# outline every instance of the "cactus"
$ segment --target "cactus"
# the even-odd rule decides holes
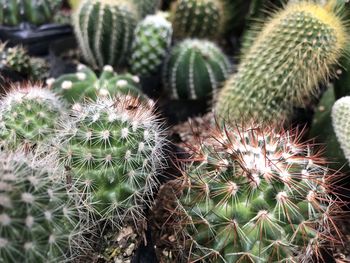
[[[160,2],[160,0],[132,0],[132,1],[138,9],[138,11],[142,18],[150,14],[154,14],[159,6]]]
[[[133,34],[139,17],[136,7],[130,1],[118,0],[114,1],[106,0],[83,0],[74,14],[73,22],[76,35],[86,61],[94,67],[102,69],[107,64],[116,67],[121,67],[125,66],[128,57],[131,50],[131,46],[133,38]]]
[[[300,143],[301,134],[296,131],[285,131],[279,132],[270,128],[261,128],[253,125],[246,128],[226,123],[225,129],[213,128],[210,135],[199,142],[191,141],[193,152],[193,160],[180,182],[182,194],[178,199],[174,214],[177,218],[176,231],[182,230],[187,246],[187,253],[191,262],[297,262],[316,262],[323,247],[330,243],[336,244],[338,236],[332,219],[341,212],[332,180],[338,177],[333,174],[328,176],[324,161],[314,149],[312,145]],[[183,244],[179,234],[179,243]]]
[[[0,102],[0,147],[15,149],[19,147],[30,148],[46,140],[50,140],[53,134],[56,123],[64,108],[64,107],[56,95],[49,91],[36,86],[23,86],[9,92]]]
[[[156,15],[152,15],[148,16],[136,26],[135,35],[133,43],[131,59],[130,64],[131,64],[132,72],[140,76],[146,76],[156,72],[162,64],[164,60],[168,50],[170,48],[172,35],[172,27],[170,23],[164,18],[160,14]]]
[[[216,0],[178,0],[174,6],[174,8],[172,11],[172,21],[174,30],[174,34],[175,38],[179,39],[190,38],[202,38],[211,39],[216,38],[221,31],[222,21],[222,11],[220,2]]]
[[[79,110],[72,110],[72,120],[62,119],[61,126],[57,133],[57,151],[55,159],[59,160],[60,165],[66,168],[68,173],[79,189],[94,213],[110,224],[118,226],[123,225],[129,221],[136,222],[143,218],[142,208],[151,200],[152,191],[158,185],[156,174],[163,164],[163,147],[165,140],[163,129],[153,112],[151,101],[141,103],[138,99],[126,95],[113,98],[98,98],[96,102],[85,102]]]
[[[14,154],[6,152],[0,152],[0,159],[0,257],[2,262],[14,263],[17,262],[29,263],[60,262],[67,262],[76,256],[77,251],[81,238],[79,227],[78,208],[75,203],[74,195],[66,190],[65,181],[57,178],[55,172],[47,167],[35,165],[26,157],[19,153]]]
[[[47,82],[50,88],[70,103],[78,103],[87,98],[94,100],[96,100],[98,96],[114,96],[119,94],[130,95],[144,99],[147,98],[142,93],[138,77],[127,74],[119,75],[114,72],[112,67],[107,65],[103,69],[103,71],[99,79],[92,70],[84,65],[78,65],[78,73],[63,75],[57,79],[48,79]]]
[[[324,7],[316,4],[303,2],[299,4],[291,4],[277,14],[268,22],[255,40],[254,44],[243,58],[238,68],[238,72],[229,79],[218,97],[215,107],[219,117],[247,120],[251,119],[263,122],[281,123],[290,119],[294,107],[305,107],[314,94],[318,92],[318,83],[327,80],[333,72],[333,68],[342,54],[347,40],[346,29],[341,17],[336,14],[330,6]]]
[[[53,16],[55,12],[62,3],[62,0],[42,0],[38,1],[28,0],[0,0],[0,24],[5,25],[12,26],[16,26],[23,22],[28,22],[35,25],[41,25],[52,21]]]
[[[230,63],[224,54],[214,43],[204,40],[193,40],[189,39],[182,42],[175,46],[172,51],[164,66],[164,87],[168,89],[169,94],[172,99],[190,99],[192,100],[208,98],[217,91],[221,84],[227,77],[230,70]]]
[[[346,96],[336,101],[332,109],[332,122],[335,133],[342,149],[348,161],[350,162],[350,117],[350,96]]]

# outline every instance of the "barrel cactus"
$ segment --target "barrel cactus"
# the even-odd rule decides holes
[[[30,86],[26,87],[20,87],[9,92],[0,102],[0,146],[8,149],[25,148],[32,147],[46,140],[50,140],[54,133],[54,131],[58,119],[62,113],[64,106],[56,95],[49,91],[37,86]]]
[[[2,262],[7,262],[11,263],[18,262],[31,263],[35,262],[39,263],[52,262],[67,262],[77,255],[79,243],[82,241],[79,228],[78,207],[76,206],[73,194],[67,191],[65,181],[57,178],[54,171],[45,166],[34,165],[27,157],[19,153],[15,154],[1,151],[0,157],[0,257]]]
[[[62,0],[42,0],[38,1],[28,0],[0,0],[0,24],[5,25],[12,26],[16,26],[23,22],[28,22],[35,25],[39,25],[47,23],[52,21],[53,16],[58,7],[62,4]]]
[[[61,126],[57,133],[57,159],[59,164],[66,169],[73,182],[81,192],[85,202],[97,216],[113,225],[119,226],[129,221],[136,222],[143,218],[142,209],[149,204],[154,189],[157,185],[157,172],[163,165],[163,147],[165,143],[165,138],[162,126],[153,112],[153,104],[150,100],[148,104],[130,96],[119,96],[112,98],[108,97],[98,98],[96,102],[90,101],[83,104],[79,110],[73,110],[69,121],[62,119]]]
[[[179,44],[173,48],[164,66],[164,87],[168,90],[169,96],[173,99],[191,99],[189,100],[206,99],[211,98],[212,94],[216,93],[218,89],[227,77],[230,71],[230,64],[224,53],[213,43],[206,40],[189,39],[179,43]]]
[[[135,31],[135,35],[133,43],[131,59],[130,64],[131,64],[132,72],[140,76],[146,76],[156,72],[162,64],[164,60],[168,50],[170,48],[172,37],[172,27],[170,23],[165,18],[158,14],[159,15],[152,15],[148,16],[142,21],[138,25]]]
[[[177,218],[176,231],[182,231],[186,246],[190,262],[215,262],[219,263],[234,262],[312,262],[319,262],[322,248],[329,242],[335,242],[340,237],[333,235],[337,232],[332,218],[341,212],[334,189],[335,185],[330,181],[338,177],[334,174],[328,175],[325,163],[314,150],[312,145],[299,142],[301,134],[291,131],[278,132],[270,128],[265,129],[254,125],[247,128],[227,125],[225,129],[213,128],[211,135],[199,142],[191,142],[193,147],[193,160],[180,182],[182,193],[178,199],[174,214]]]
[[[175,4],[172,13],[172,21],[174,29],[174,35],[177,39],[192,38],[199,38],[212,39],[217,37],[218,33],[220,33],[223,19],[222,14],[221,3],[217,0],[178,0]]]
[[[120,94],[137,96],[145,98],[141,91],[140,82],[139,78],[130,74],[116,74],[111,66],[107,65],[103,67],[103,70],[99,78],[98,78],[93,70],[84,65],[78,65],[76,73],[68,74],[63,75],[57,79],[48,79],[47,82],[50,88],[71,104],[80,102],[87,98],[94,100],[101,96],[112,96]]]
[[[132,2],[124,0],[117,0],[113,1],[107,0],[83,0],[74,14],[73,22],[76,35],[86,61],[94,67],[102,69],[106,65],[111,65],[114,67],[124,67],[130,54],[133,35],[137,22],[140,18],[136,7]]]
[[[278,123],[289,120],[293,112],[293,107],[304,107],[312,97],[318,91],[319,83],[328,79],[334,70],[334,66],[342,54],[347,40],[345,24],[329,4],[325,7],[309,2],[303,2],[294,4],[289,4],[269,21],[258,35],[248,53],[244,55],[237,73],[230,78],[219,95],[215,107],[218,115],[223,118],[232,118],[236,120],[258,119],[266,123],[274,122]]]

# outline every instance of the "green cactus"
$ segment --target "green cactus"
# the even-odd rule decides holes
[[[160,14],[147,16],[143,21],[141,21],[138,25],[135,31],[135,37],[133,43],[131,59],[130,64],[131,64],[132,72],[140,76],[145,76],[150,75],[157,72],[157,71],[162,64],[169,49],[171,44],[172,34],[172,27],[170,23],[164,18]]]
[[[154,14],[159,6],[160,4],[160,0],[132,0],[132,1],[138,9],[138,11],[142,18],[150,14]]]
[[[5,25],[12,26],[16,26],[23,22],[28,22],[35,25],[40,25],[51,22],[55,12],[62,3],[62,0],[35,0],[37,1],[29,0],[0,0],[0,24]]]
[[[79,228],[78,209],[74,200],[74,195],[66,190],[66,182],[57,178],[55,172],[46,166],[35,165],[20,153],[14,154],[6,152],[0,152],[0,254],[1,262],[12,263],[20,262],[27,263],[68,262],[75,257],[79,244],[81,238]]]
[[[128,74],[119,75],[114,72],[112,67],[108,65],[103,68],[100,78],[97,77],[94,71],[84,65],[79,65],[77,73],[63,75],[57,79],[48,79],[47,82],[50,88],[71,104],[80,102],[87,98],[95,100],[100,96],[114,96],[119,94],[130,95],[144,99],[147,97],[141,92],[141,90],[139,77]]]
[[[34,87],[29,86],[11,90],[0,102],[0,148],[4,147],[9,149],[24,148],[32,147],[43,141],[48,140],[53,136],[54,130],[56,123],[64,108],[61,102],[56,95],[49,91],[39,87],[33,86]]]
[[[153,112],[152,101],[144,102],[129,96],[120,96],[113,98],[100,98],[95,102],[87,102],[78,110],[72,110],[72,120],[62,119],[61,126],[57,133],[57,159],[60,165],[67,169],[69,175],[80,190],[86,203],[98,217],[117,226],[123,225],[128,221],[136,222],[142,219],[144,206],[150,201],[154,189],[158,184],[156,174],[163,164],[163,147],[165,140],[163,129]]]
[[[245,128],[227,124],[226,128],[213,128],[209,137],[197,142],[191,142],[193,147],[193,163],[189,165],[187,172],[180,180],[182,195],[178,198],[174,214],[178,216],[175,225],[176,231],[183,231],[183,239],[179,238],[179,242],[186,245],[189,261],[194,262],[236,263],[240,262],[310,262],[321,257],[320,250],[330,242],[336,242],[337,237],[332,217],[341,211],[333,194],[334,186],[331,180],[338,176],[327,174],[325,163],[314,150],[312,145],[300,143],[301,134],[292,131],[278,132],[270,128],[265,129],[255,126]]]
[[[293,107],[304,107],[317,91],[319,82],[326,81],[332,73],[333,68],[342,54],[347,40],[346,28],[342,20],[330,6],[324,7],[316,4],[303,2],[304,3],[287,5],[285,9],[279,12],[268,22],[255,40],[254,44],[243,58],[238,68],[238,72],[229,79],[219,96],[215,106],[218,115],[223,118],[231,118],[237,120],[259,120],[267,123],[271,122],[280,123],[284,121],[289,121],[292,115]]]
[[[173,99],[188,99],[192,100],[201,99],[206,99],[211,98],[212,94],[215,93],[228,76],[230,69],[230,63],[224,54],[214,43],[204,40],[189,39],[179,43],[179,44],[172,49],[171,53],[164,66],[163,78],[164,86],[168,90],[169,96]]]
[[[125,67],[131,48],[133,37],[133,33],[135,29],[137,21],[140,19],[136,7],[132,2],[124,0],[117,0],[113,1],[107,0],[83,0],[74,14],[73,21],[74,27],[78,41],[86,61],[94,67],[102,69],[106,65],[110,65],[114,67]]]
[[[178,0],[175,5],[171,15],[174,31],[174,37],[178,39],[191,38],[200,38],[211,39],[216,38],[221,31],[222,23],[222,11],[221,6],[219,1],[215,0]]]

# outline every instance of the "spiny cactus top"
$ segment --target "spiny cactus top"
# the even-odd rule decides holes
[[[104,66],[100,77],[98,78],[93,70],[83,65],[79,65],[77,73],[63,75],[57,79],[48,79],[47,82],[49,86],[54,91],[61,95],[64,99],[70,103],[78,103],[87,98],[95,100],[97,97],[112,96],[119,94],[130,95],[137,97],[146,98],[143,94],[139,82],[140,82],[139,77],[128,74],[119,75],[114,72],[112,67],[108,65]]]
[[[318,83],[327,79],[332,72],[332,68],[341,55],[346,43],[346,29],[344,23],[331,7],[323,7],[316,4],[303,2],[298,4],[291,4],[277,14],[267,23],[254,42],[248,53],[244,56],[236,74],[229,79],[219,96],[215,106],[219,116],[226,118],[230,117],[238,121],[242,118],[271,122],[280,122],[289,119],[293,108],[303,106],[309,101],[313,94],[317,92]]]
[[[172,37],[172,26],[161,14],[147,16],[143,21],[142,21],[137,25],[135,32],[135,37],[133,43],[131,58],[130,62],[133,73],[141,76],[150,75],[157,72],[162,64],[169,48],[170,48]]]
[[[140,19],[137,8],[130,0],[82,0],[78,9],[76,10],[73,18],[76,35],[86,61],[94,67],[102,69],[107,64],[116,67],[124,67],[130,52],[133,36],[137,21]]]
[[[12,149],[19,147],[31,147],[45,140],[49,140],[53,134],[57,121],[64,108],[62,104],[56,95],[49,91],[40,87],[32,86],[16,88],[4,96],[0,102],[0,147]]]
[[[168,95],[173,99],[188,99],[192,100],[201,99],[206,99],[211,98],[212,94],[216,93],[218,89],[228,76],[230,69],[230,63],[225,55],[220,49],[220,48],[210,41],[193,39],[188,39],[180,43],[172,49],[171,53],[164,66],[163,75],[164,88],[168,90]]]
[[[334,105],[332,111],[332,121],[334,130],[338,140],[344,153],[346,158],[350,161],[350,98],[349,96],[339,99]]]
[[[0,24],[5,25],[14,26],[18,25],[22,22],[27,22],[31,23],[35,25],[40,25],[46,23],[51,22],[54,14],[57,8],[62,4],[62,0],[6,0],[0,0]]]
[[[86,203],[104,219],[118,225],[126,218],[136,221],[142,218],[142,208],[147,204],[151,197],[153,189],[157,186],[157,179],[156,175],[163,164],[163,148],[165,141],[164,132],[162,126],[154,114],[151,100],[148,104],[130,96],[122,96],[113,98],[100,98],[95,102],[85,102],[79,111],[71,111],[73,116],[71,120],[62,119],[62,127],[57,134],[58,160],[67,170],[86,198]]]
[[[78,213],[72,195],[66,191],[65,181],[61,181],[54,177],[54,173],[47,167],[35,166],[26,158],[20,154],[10,154],[3,151],[0,155],[0,256],[1,262],[12,263],[20,262],[29,263],[67,262],[77,251],[75,245],[78,245],[80,232],[78,229]]]
[[[174,35],[177,39],[192,38],[204,38],[208,39],[215,38],[221,30],[222,17],[222,13],[221,4],[218,0],[177,0],[172,13],[172,21],[174,29]]]
[[[336,240],[332,216],[340,209],[335,197],[331,195],[334,190],[331,180],[335,175],[328,175],[324,162],[313,149],[312,145],[299,143],[300,135],[291,131],[277,132],[271,129],[264,129],[253,126],[246,128],[227,125],[224,129],[218,128],[213,130],[210,136],[197,143],[193,143],[193,161],[181,182],[183,189],[182,197],[178,201],[178,205],[175,215],[181,215],[180,225],[184,232],[184,237],[187,241],[191,262],[203,261],[232,263],[238,262],[308,262],[314,257],[320,256],[320,249],[328,243]]]

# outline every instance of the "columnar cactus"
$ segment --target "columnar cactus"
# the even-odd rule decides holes
[[[81,238],[79,228],[79,221],[77,208],[75,204],[74,196],[66,190],[65,181],[55,178],[54,170],[50,170],[47,166],[43,167],[35,165],[25,157],[20,154],[13,154],[3,151],[0,156],[0,257],[2,262],[7,262],[11,263],[18,262],[31,263],[35,262],[39,263],[50,262],[66,262],[73,257],[77,250],[77,246]]]
[[[130,62],[133,73],[134,73],[140,76],[151,75],[152,73],[156,73],[159,68],[162,64],[164,60],[168,50],[170,48],[172,37],[172,27],[170,23],[165,18],[160,15],[150,15],[140,22],[136,28],[135,33],[132,49],[131,61]]]
[[[58,119],[64,108],[61,102],[56,95],[49,91],[39,87],[33,86],[34,87],[29,86],[11,90],[0,102],[0,147],[15,149],[19,147],[31,147],[36,145],[39,143],[50,139],[53,134]]]
[[[332,121],[334,130],[341,147],[344,153],[346,158],[350,161],[350,97],[348,96],[342,98],[335,102],[335,103],[332,110]]]
[[[311,99],[312,95],[318,92],[318,83],[328,79],[332,72],[333,67],[341,55],[346,43],[346,29],[341,17],[337,15],[330,6],[325,7],[309,2],[300,3],[287,5],[285,9],[276,14],[265,26],[258,36],[238,67],[238,72],[229,79],[219,96],[215,106],[217,112],[220,117],[237,119],[257,119],[268,122],[277,122],[288,121],[294,107],[302,107]]]
[[[178,45],[173,48],[164,66],[164,78],[163,80],[165,89],[168,89],[169,95],[172,99],[188,99],[192,100],[210,98],[213,93],[215,93],[228,76],[230,69],[230,63],[222,51],[214,43],[204,40],[189,39],[179,43]]]
[[[142,219],[142,210],[151,198],[152,193],[157,184],[157,170],[162,167],[163,155],[163,148],[165,141],[164,132],[162,126],[154,114],[151,103],[140,102],[137,98],[126,96],[120,96],[113,98],[100,98],[95,102],[87,102],[78,110],[72,110],[72,120],[62,119],[62,126],[57,135],[57,159],[62,166],[66,168],[73,182],[79,188],[85,200],[92,210],[103,219],[115,225],[125,224],[128,220],[135,221]]]
[[[290,131],[278,132],[270,128],[265,129],[254,126],[246,128],[227,125],[224,129],[214,128],[211,135],[199,143],[191,142],[193,147],[193,162],[180,182],[183,192],[179,198],[174,215],[179,217],[176,225],[182,229],[187,246],[187,253],[191,262],[294,262],[311,262],[321,255],[320,250],[330,242],[335,242],[338,237],[334,235],[335,231],[332,217],[341,212],[337,197],[333,196],[334,186],[331,181],[336,175],[328,175],[324,162],[314,150],[312,145],[300,143],[300,134]]]
[[[46,23],[51,22],[54,14],[57,8],[61,5],[62,1],[60,0],[35,0],[37,1],[29,0],[0,0],[0,24],[12,26],[16,26],[22,22],[27,22],[31,23],[35,25],[40,25]]]
[[[124,0],[83,0],[74,15],[74,26],[77,38],[85,59],[89,63],[94,67],[102,69],[107,64],[116,67],[121,67],[125,66],[128,57],[130,53],[134,30],[139,17],[137,9],[132,2]]]
[[[47,82],[50,88],[61,96],[70,103],[78,103],[87,98],[94,100],[98,97],[103,96],[112,96],[120,94],[137,96],[145,98],[141,91],[140,83],[139,77],[128,74],[119,75],[114,72],[112,67],[108,65],[104,66],[101,76],[98,78],[94,71],[84,65],[79,65],[77,73],[63,75],[57,79],[48,79]]]
[[[221,30],[222,22],[222,11],[220,2],[217,0],[178,0],[174,6],[172,13],[172,21],[174,29],[174,36],[179,39],[182,39],[190,37],[193,38],[204,38],[208,39],[216,38],[218,34]]]
[[[139,14],[143,17],[144,17],[150,14],[154,14],[159,6],[160,4],[160,0],[132,0],[135,5],[138,9]]]

